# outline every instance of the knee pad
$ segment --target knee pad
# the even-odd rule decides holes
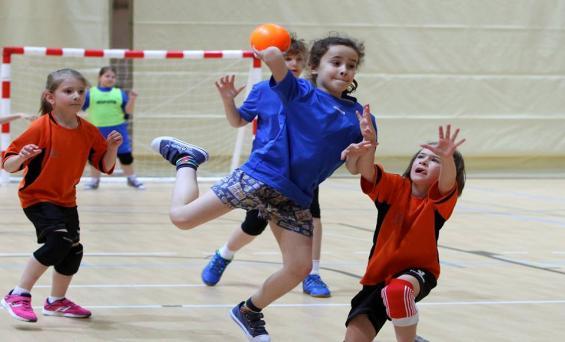
[[[258,210],[249,210],[246,215],[245,219],[240,228],[246,233],[252,236],[257,236],[261,234],[265,229],[268,224],[266,220],[260,217]]]
[[[52,231],[47,234],[45,244],[34,252],[35,259],[45,266],[52,266],[61,262],[66,256],[72,248],[73,242],[68,233],[67,228],[60,228]]]
[[[416,307],[413,286],[410,282],[402,279],[393,279],[388,285],[381,290],[381,296],[386,309],[387,315],[391,318],[393,325],[402,327],[417,324],[418,320],[418,312]]]
[[[122,165],[129,165],[133,163],[133,159],[134,160],[131,152],[127,152],[129,153],[122,153],[117,155],[117,156],[119,160]]]
[[[83,245],[79,243],[72,247],[64,259],[59,263],[54,266],[55,270],[59,273],[64,275],[71,276],[78,272],[83,255]]]

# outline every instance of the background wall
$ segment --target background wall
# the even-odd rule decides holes
[[[109,1],[43,0],[39,1],[29,0],[0,0],[0,46],[14,45],[21,46],[47,46],[60,47],[64,46],[82,48],[96,48],[107,47],[109,43]]]
[[[461,149],[467,159],[470,172],[503,171],[506,175],[525,171],[536,174],[564,172],[565,162],[565,1],[555,0],[426,0],[378,0],[246,1],[213,0],[201,1],[171,0],[134,0],[134,49],[247,49],[249,32],[260,22],[276,22],[297,33],[308,42],[332,32],[339,32],[365,42],[366,57],[357,77],[360,85],[356,95],[361,103],[370,103],[379,125],[381,143],[378,154],[400,169],[421,142],[436,139],[438,124],[451,123],[462,128],[462,134],[468,140]],[[24,1],[0,0],[0,44],[68,46],[98,48],[108,47],[108,1]]]

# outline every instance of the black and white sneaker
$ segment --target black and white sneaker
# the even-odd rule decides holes
[[[159,153],[172,164],[176,165],[177,160],[185,156],[190,156],[199,165],[207,161],[209,157],[207,151],[200,147],[188,143],[175,138],[174,137],[162,136],[154,139],[151,143],[151,147],[155,152]]]
[[[269,335],[265,328],[265,322],[263,319],[263,314],[259,312],[248,311],[241,309],[245,302],[241,302],[241,303],[237,305],[230,311],[230,315],[234,321],[241,329],[245,334],[249,341],[256,342],[270,342],[271,340]]]

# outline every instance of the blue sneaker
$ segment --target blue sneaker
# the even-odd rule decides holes
[[[217,284],[220,280],[223,273],[231,261],[232,260],[225,259],[221,257],[217,250],[211,258],[209,262],[203,270],[201,276],[202,280],[205,284],[209,286],[213,286]]]
[[[183,156],[189,156],[193,157],[195,162],[199,165],[207,161],[209,157],[207,151],[202,148],[185,142],[173,137],[163,136],[154,139],[151,143],[151,147],[155,152],[159,153],[172,164],[175,165],[178,159]]]
[[[303,292],[309,295],[314,297],[323,298],[330,297],[331,293],[328,287],[324,282],[319,275],[313,274],[309,274],[303,281]]]
[[[271,340],[269,335],[265,328],[265,321],[261,318],[263,318],[263,314],[259,312],[243,311],[241,309],[244,303],[244,301],[237,305],[230,311],[230,315],[234,322],[238,324],[247,337],[249,341],[258,342],[270,342]]]

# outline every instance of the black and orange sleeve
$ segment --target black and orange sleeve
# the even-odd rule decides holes
[[[457,184],[454,184],[453,188],[445,194],[441,194],[438,186],[438,182],[435,182],[432,186],[429,191],[429,197],[440,214],[443,218],[447,220],[451,215],[455,206],[458,197]]]
[[[41,130],[40,123],[33,123],[30,127],[19,136],[11,142],[7,149],[3,152],[2,157],[2,169],[4,166],[5,161],[11,157],[19,154],[22,148],[26,145],[30,144],[34,144],[40,146],[38,147],[44,149],[44,146],[41,146]],[[24,162],[20,170],[24,168],[33,158]]]
[[[88,157],[90,164],[100,171],[107,174],[112,174],[114,169],[114,165],[113,164],[109,170],[104,170],[103,158],[107,150],[107,142],[99,131],[93,126],[89,128],[90,132],[89,133],[92,138],[91,150]]]
[[[375,178],[372,182],[368,181],[361,177],[361,187],[363,192],[369,196],[372,200],[387,201],[394,195],[399,187],[401,187],[403,182],[406,181],[403,177],[397,174],[389,173],[385,172],[381,165],[375,164]]]

